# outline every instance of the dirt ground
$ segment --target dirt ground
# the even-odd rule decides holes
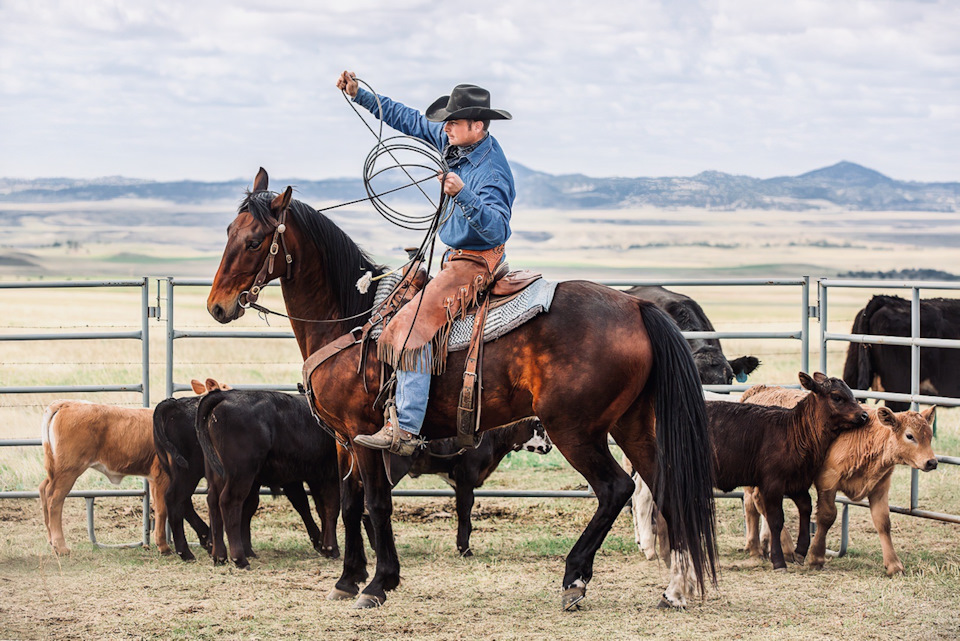
[[[954,639],[960,637],[960,527],[893,514],[893,537],[908,573],[890,580],[883,573],[879,545],[866,509],[851,511],[851,547],[847,557],[829,560],[823,572],[795,565],[782,573],[741,553],[743,528],[739,501],[718,501],[718,526],[721,573],[719,587],[684,612],[658,610],[655,606],[666,583],[666,567],[655,561],[646,561],[635,547],[629,513],[620,516],[599,555],[582,611],[563,614],[559,608],[563,559],[595,507],[593,500],[479,499],[474,513],[473,558],[460,559],[455,552],[455,511],[451,500],[410,498],[396,499],[395,528],[404,581],[380,610],[354,611],[351,603],[324,600],[340,573],[340,561],[323,559],[312,551],[297,517],[282,498],[265,498],[254,522],[253,541],[259,555],[248,571],[213,566],[202,553],[198,562],[187,564],[174,557],[160,557],[155,549],[96,549],[87,541],[83,500],[69,499],[65,511],[66,536],[73,554],[59,559],[49,551],[37,500],[0,501],[0,638],[29,639],[381,639],[404,638],[440,639],[655,638],[686,639]],[[137,540],[141,518],[138,499],[98,499],[97,536],[103,542]]]

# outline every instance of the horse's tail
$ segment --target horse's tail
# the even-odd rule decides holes
[[[173,417],[164,400],[155,409],[153,417],[153,427],[154,443],[158,453],[158,461],[161,468],[168,476],[172,476],[170,466],[170,460],[179,467],[186,469],[190,465],[168,436],[167,424]]]
[[[715,585],[717,580],[713,455],[707,427],[707,416],[700,379],[687,343],[676,324],[663,312],[650,303],[640,301],[641,314],[654,354],[654,365],[651,372],[651,383],[656,396],[655,407],[658,468],[654,492],[656,502],[667,521],[671,549],[689,551],[701,593],[705,592],[705,578],[708,574]]]
[[[224,475],[223,465],[210,438],[208,423],[212,412],[226,396],[223,391],[215,390],[205,395],[201,400],[197,409],[196,422],[197,435],[206,460],[220,477]]]

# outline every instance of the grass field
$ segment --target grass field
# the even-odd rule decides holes
[[[296,515],[283,498],[265,498],[254,524],[254,546],[260,556],[249,571],[159,557],[154,549],[95,549],[86,541],[84,501],[68,499],[63,520],[73,555],[58,559],[48,550],[38,500],[0,500],[0,638],[232,639],[307,638],[604,638],[951,639],[960,637],[960,527],[893,514],[893,538],[907,575],[889,580],[883,573],[879,544],[867,510],[851,507],[851,543],[847,557],[830,560],[822,572],[796,566],[781,574],[741,553],[743,522],[739,501],[718,501],[718,525],[721,572],[719,586],[684,613],[655,610],[667,569],[637,552],[628,513],[621,516],[602,548],[582,612],[559,613],[559,590],[564,557],[591,516],[594,500],[479,499],[475,509],[474,558],[456,556],[453,500],[409,498],[396,500],[396,531],[404,581],[380,611],[355,612],[349,604],[323,600],[339,573],[339,563],[315,555]],[[62,343],[0,342],[0,386],[137,383],[140,379],[140,345],[135,341],[92,341]],[[0,290],[0,334],[139,330],[139,291],[115,290]],[[293,339],[267,341],[182,339],[175,344],[175,381],[212,376],[228,383],[297,383],[301,358]],[[677,288],[698,300],[719,330],[779,331],[800,329],[799,287]],[[582,489],[583,481],[555,451],[548,456],[511,454],[485,488]],[[59,396],[140,407],[140,394],[0,394],[0,438],[37,438],[42,407]],[[724,351],[730,358],[753,353],[764,363],[750,381],[793,385],[800,363],[798,341],[724,340]],[[142,518],[139,498],[97,500],[98,539],[113,543],[138,540]],[[1,448],[0,490],[35,490],[43,476],[39,448]],[[945,466],[920,478],[920,508],[960,514],[960,467]],[[219,329],[206,313],[203,288],[178,288],[175,315],[177,329]],[[875,291],[853,290],[830,293],[830,331],[848,331],[854,314]],[[151,406],[165,397],[164,323],[151,320]],[[935,448],[940,454],[960,455],[960,409],[941,409]],[[909,506],[909,470],[897,469],[890,503]],[[841,371],[845,345],[830,343],[827,370],[835,376]],[[104,477],[89,470],[76,488],[111,488]],[[437,477],[403,481],[401,487],[446,488]],[[260,300],[271,308],[283,307],[276,288]],[[247,315],[234,328],[264,328],[255,315]],[[274,332],[288,331],[285,320],[271,320]],[[127,478],[122,487],[139,488],[141,481]],[[829,545],[838,545],[839,520]],[[205,515],[205,503],[197,496],[198,511]],[[811,352],[811,370],[820,356]]]

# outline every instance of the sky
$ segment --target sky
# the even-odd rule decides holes
[[[0,0],[0,176],[21,178],[126,176],[146,179],[214,181],[253,177],[261,165],[273,175],[311,179],[361,176],[363,160],[376,141],[333,85],[340,71],[350,69],[379,92],[421,110],[462,82],[489,88],[494,107],[509,110],[515,118],[490,127],[511,160],[540,171],[598,176],[690,176],[708,169],[763,178],[799,174],[847,159],[903,180],[960,182],[960,2],[907,0],[589,0],[489,0],[479,6],[416,0],[376,0],[84,1]]]

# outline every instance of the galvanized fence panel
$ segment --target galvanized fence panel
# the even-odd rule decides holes
[[[82,288],[124,288],[139,289],[141,294],[140,311],[140,329],[136,331],[108,332],[17,333],[0,335],[0,342],[36,341],[45,343],[63,341],[92,340],[139,340],[141,344],[141,381],[137,383],[126,383],[106,385],[36,386],[0,386],[0,394],[17,394],[115,392],[137,392],[141,394],[143,407],[150,407],[149,317],[157,315],[158,309],[149,305],[149,282],[146,278],[132,280],[0,282],[0,301],[5,290],[36,290],[49,289],[72,290]],[[101,547],[125,547],[149,545],[150,537],[150,503],[149,482],[144,478],[142,490],[124,490],[72,491],[67,496],[85,498],[88,502],[88,532],[91,542]],[[142,541],[116,545],[97,544],[93,524],[93,496],[141,496],[143,503],[143,526]],[[41,439],[0,439],[0,447],[41,446]],[[39,498],[39,492],[13,492],[0,490],[0,498]]]
[[[816,305],[810,306],[810,277],[788,279],[677,279],[615,280],[597,281],[605,285],[622,288],[643,285],[694,287],[707,286],[798,287],[798,329],[778,332],[719,331],[709,332],[684,332],[685,338],[789,339],[798,341],[802,371],[809,371],[810,341],[809,320],[814,317],[820,319],[820,370],[826,372],[826,346],[828,341],[840,340],[910,345],[915,353],[912,364],[915,384],[910,395],[857,390],[857,397],[929,403],[934,402],[943,405],[960,405],[960,399],[919,395],[919,347],[959,347],[960,341],[919,338],[919,308],[916,307],[916,327],[911,338],[848,335],[827,332],[827,292],[830,287],[853,287],[883,289],[894,287],[912,288],[915,302],[919,300],[919,289],[960,289],[957,283],[921,282],[859,281],[825,279],[816,281],[818,296]],[[0,336],[0,340],[29,340],[140,339],[143,344],[143,379],[141,383],[97,386],[65,386],[0,388],[0,394],[11,393],[122,391],[138,391],[142,393],[144,406],[149,406],[149,317],[165,321],[166,397],[191,389],[189,385],[174,380],[176,341],[191,339],[253,338],[260,339],[290,339],[295,336],[289,331],[212,330],[176,329],[176,287],[210,287],[212,280],[157,278],[157,307],[149,306],[149,278],[132,281],[105,281],[0,283],[0,289],[98,287],[140,287],[142,291],[142,326],[140,331],[107,333],[11,335]],[[96,490],[71,492],[70,496],[87,499],[88,528],[91,541],[96,542],[93,526],[93,500],[105,496],[142,496],[144,503],[144,544],[149,544],[149,486],[144,482],[144,490]],[[477,496],[543,498],[586,498],[594,495],[589,491],[479,490]],[[915,469],[910,508],[891,506],[891,511],[920,517],[960,523],[960,517],[917,509],[918,494]],[[849,505],[868,506],[862,502],[853,502],[840,497],[838,501],[844,504],[841,555],[847,548]],[[394,492],[394,496],[453,496],[452,490],[413,490],[401,489]],[[296,385],[279,384],[275,385],[235,385],[239,389],[271,389],[295,392]],[[707,391],[726,392],[743,392],[749,385],[705,386]],[[10,439],[0,442],[0,446],[40,445],[39,439]],[[0,492],[0,498],[37,498],[37,492]],[[940,462],[958,465],[960,459],[941,455]],[[716,495],[721,498],[742,498],[742,491]],[[165,308],[161,310],[161,288],[166,292]]]
[[[945,281],[903,281],[832,279],[825,278],[818,281],[818,294],[820,317],[820,371],[827,373],[827,344],[831,341],[872,344],[909,346],[911,350],[911,390],[909,394],[866,390],[853,390],[856,398],[909,402],[912,410],[916,410],[919,403],[949,406],[960,406],[960,399],[948,397],[924,395],[920,394],[920,347],[960,349],[960,340],[952,340],[920,337],[920,290],[960,290],[960,283]],[[849,288],[878,290],[887,289],[899,289],[910,290],[911,308],[911,337],[902,337],[828,332],[829,304],[829,292],[831,288]],[[954,523],[960,523],[960,516],[919,509],[919,471],[911,468],[910,506],[906,508],[898,506],[890,506],[891,512]],[[850,505],[869,507],[866,501],[857,502],[841,497],[836,499],[843,504],[843,521],[841,555],[846,550],[848,534],[848,510]],[[953,465],[960,464],[960,458],[948,456],[937,456],[938,462]]]

